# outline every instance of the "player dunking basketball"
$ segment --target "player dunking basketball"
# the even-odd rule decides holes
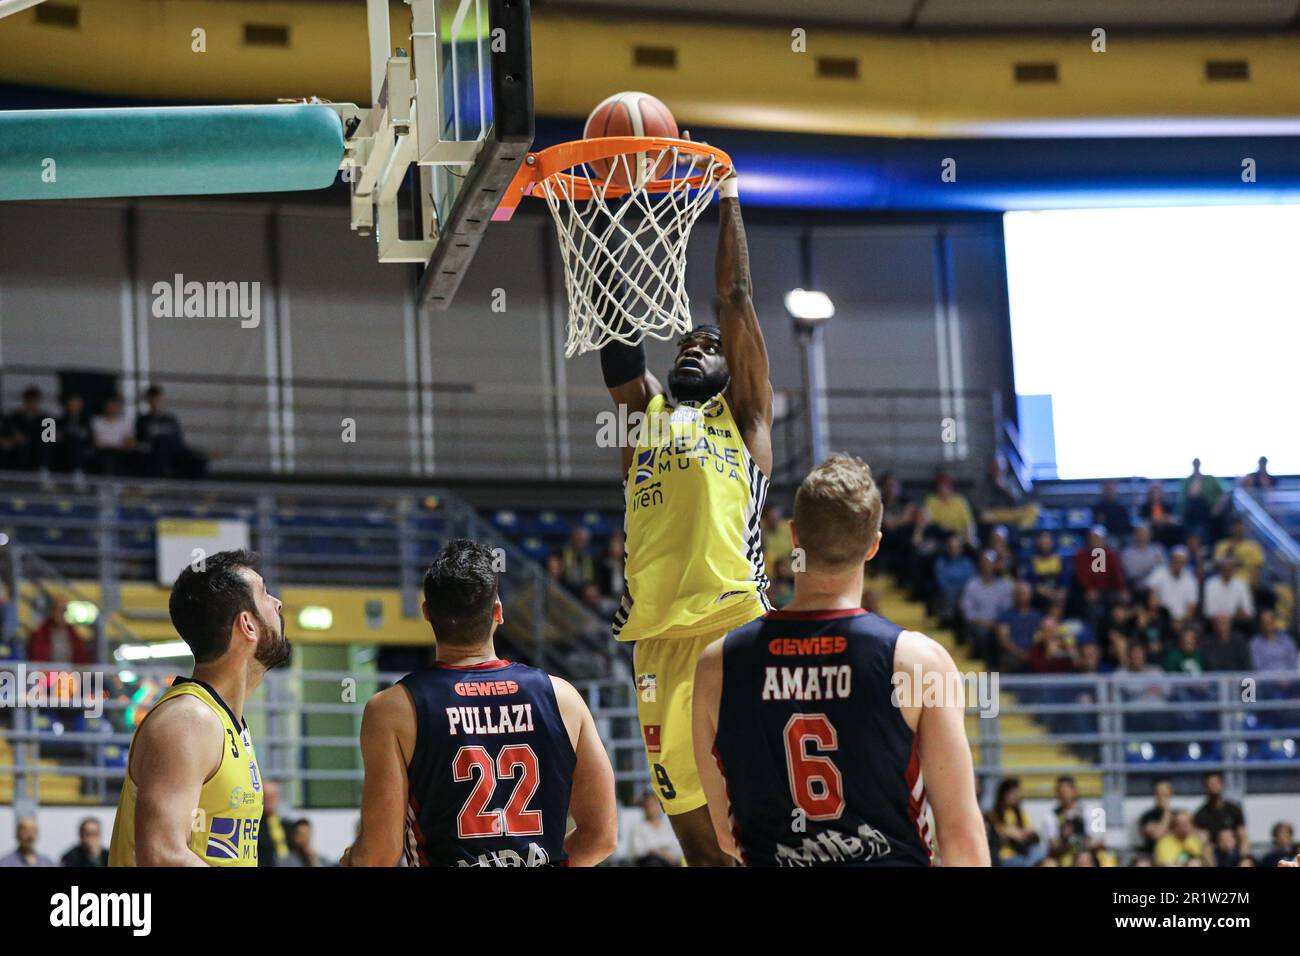
[[[677,357],[666,379],[672,400],[647,368],[643,346],[612,342],[601,350],[602,375],[616,404],[646,417],[636,445],[623,450],[626,518],[626,593],[613,623],[618,639],[633,641],[639,717],[653,782],[690,865],[731,865],[718,846],[695,765],[691,737],[691,695],[695,664],[704,647],[728,631],[768,610],[759,523],[772,465],[772,399],[767,352],[753,305],[746,240],[734,176],[720,186],[720,232],[715,263],[720,325],[697,327],[679,341]]]
[[[874,556],[881,538],[882,502],[868,467],[861,460],[836,454],[813,470],[797,491],[791,534],[806,566],[797,576],[793,602],[735,630],[703,651],[695,675],[694,750],[720,846],[749,866],[924,866],[931,861],[927,806],[933,807],[939,853],[945,865],[989,865],[989,850],[976,797],[971,755],[964,728],[964,690],[951,657],[937,642],[860,609],[865,562]]]

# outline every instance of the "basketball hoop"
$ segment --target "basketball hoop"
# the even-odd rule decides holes
[[[730,156],[715,147],[682,139],[628,136],[596,138],[563,143],[528,156],[493,218],[509,218],[524,195],[542,196],[550,207],[561,247],[569,309],[565,358],[599,349],[613,340],[635,345],[645,336],[669,340],[690,331],[691,319],[685,286],[687,245],[693,225],[732,168]]]

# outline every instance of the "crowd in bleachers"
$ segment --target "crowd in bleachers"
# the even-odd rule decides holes
[[[0,470],[35,471],[43,477],[62,472],[80,479],[88,474],[166,478],[200,479],[206,475],[207,457],[186,443],[178,418],[166,408],[166,394],[160,386],[152,385],[141,395],[142,407],[136,415],[129,414],[121,394],[103,395],[92,414],[82,394],[66,390],[61,397],[61,408],[57,413],[47,407],[44,393],[34,384],[23,391],[19,408],[0,416]]]
[[[12,852],[0,856],[0,868],[27,867],[106,867],[108,863],[108,851],[104,844],[100,822],[95,817],[87,817],[79,824],[79,841],[65,852],[57,863],[37,850],[39,832],[36,818],[25,816],[17,819],[15,833],[16,846]]]
[[[1119,865],[1168,867],[1197,866],[1228,867],[1277,866],[1280,860],[1294,860],[1300,851],[1291,822],[1277,821],[1271,828],[1269,845],[1252,850],[1242,806],[1225,796],[1223,774],[1213,770],[1202,776],[1201,804],[1194,811],[1175,807],[1173,781],[1161,775],[1152,782],[1152,805],[1139,816],[1133,828],[1133,850],[1120,853],[1105,844],[1102,808],[1081,798],[1075,778],[1063,775],[1056,780],[1054,803],[1035,821],[1023,805],[1020,781],[1015,778],[1002,779],[985,820],[993,864],[1013,867],[1050,866],[1114,867]]]
[[[1092,508],[1069,509],[1064,517],[1046,514],[1036,503],[991,494],[978,510],[942,475],[924,500],[910,501],[888,475],[880,482],[885,503],[885,533],[878,562],[980,659],[999,671],[1045,674],[1160,670],[1191,675],[1221,671],[1297,671],[1296,639],[1284,629],[1294,595],[1264,575],[1265,554],[1230,508],[1230,497],[1216,478],[1201,473],[1197,460],[1175,505],[1167,501],[1158,482],[1151,483],[1137,509],[1121,501],[1115,481],[1107,481]],[[1272,483],[1263,462],[1246,480],[1257,485]]]

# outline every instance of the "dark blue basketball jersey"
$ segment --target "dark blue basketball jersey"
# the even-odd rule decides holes
[[[521,664],[493,661],[464,667],[437,664],[401,679],[415,702],[417,721],[416,747],[408,768],[409,792],[405,855],[408,866],[539,866],[565,862],[563,846],[576,755],[558,705],[550,677],[545,672]]]
[[[747,866],[865,866],[930,865],[930,852],[924,788],[913,733],[892,701],[894,648],[902,628],[862,609],[809,612],[773,612],[729,633],[724,642],[722,693],[714,752],[726,781],[734,836]]]

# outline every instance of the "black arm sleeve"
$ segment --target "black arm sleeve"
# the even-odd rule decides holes
[[[643,344],[630,345],[614,340],[605,345],[600,352],[601,367],[605,383],[609,388],[614,388],[641,377],[646,372],[646,356]]]

